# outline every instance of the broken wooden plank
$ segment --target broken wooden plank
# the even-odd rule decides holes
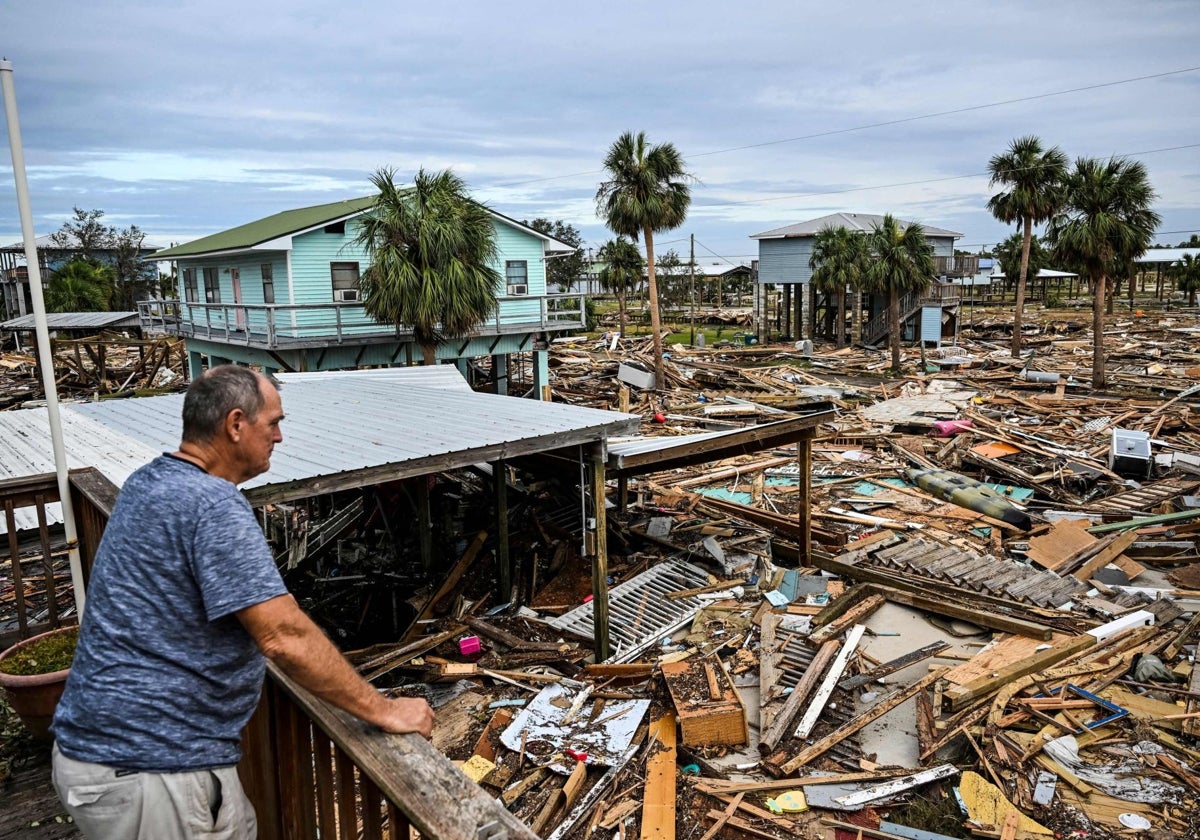
[[[880,679],[922,661],[939,653],[950,646],[946,641],[937,641],[919,649],[892,660],[861,674],[842,680],[837,686],[844,690],[852,690],[861,686]]]
[[[939,766],[907,775],[870,788],[834,798],[834,802],[851,809],[885,799],[903,791],[958,774],[958,768],[951,764],[944,764]]]
[[[789,732],[793,720],[822,676],[827,666],[837,653],[841,643],[830,639],[817,653],[806,671],[767,730],[760,735],[759,750],[764,755],[768,755],[774,751]]]
[[[662,716],[650,722],[650,737],[661,745],[661,749],[654,749],[647,761],[641,828],[641,840],[675,840],[676,758],[676,715],[670,710],[665,710]]]
[[[813,698],[793,733],[794,737],[807,738],[829,699],[866,629],[865,625],[855,625],[847,634],[846,640]]]
[[[945,674],[945,668],[931,673],[907,688],[891,696],[884,699],[871,709],[859,715],[846,724],[803,750],[797,755],[779,767],[780,775],[787,775],[822,755],[836,744],[848,738],[925,689]]]
[[[1058,663],[1096,644],[1096,638],[1086,633],[1077,637],[1056,643],[1040,651],[1036,651],[1023,659],[963,685],[948,688],[943,694],[943,706],[946,710],[957,711],[977,699],[987,696],[1016,679],[1042,670]]]
[[[840,617],[810,634],[807,641],[814,646],[819,646],[829,639],[839,635],[849,627],[859,622],[879,609],[886,603],[886,599],[880,594],[872,594]]]

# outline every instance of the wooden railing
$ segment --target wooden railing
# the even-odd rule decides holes
[[[319,700],[270,665],[261,701],[243,736],[244,757],[238,769],[258,816],[259,836],[265,840],[384,840],[409,840],[411,828],[430,840],[536,840],[536,835],[418,735],[388,735]],[[0,500],[6,525],[7,563],[13,570],[6,576],[5,554],[0,554],[0,603],[10,600],[9,579],[16,626],[0,634],[0,650],[28,636],[76,621],[61,529],[52,528],[46,507],[60,499],[54,474],[0,482]],[[85,583],[117,495],[117,488],[96,469],[72,470],[70,482]]]
[[[0,553],[0,578],[8,578],[0,587],[0,602],[8,619],[0,628],[0,651],[15,642],[57,627],[76,623],[66,545],[60,529],[51,527],[47,507],[60,500],[56,476],[52,474],[0,481],[0,498],[5,522],[4,553]],[[117,488],[96,469],[72,470],[69,479],[76,518],[81,562],[86,582],[105,525],[115,502]]]
[[[303,689],[272,665],[260,704],[243,735],[243,759],[238,771],[258,816],[259,837],[268,840],[314,839],[327,840],[409,840],[411,828],[430,840],[536,840],[536,835],[418,735],[388,735],[325,703]]]
[[[275,349],[320,341],[335,344],[351,343],[383,338],[412,339],[412,327],[381,324],[366,315],[363,303],[339,302],[296,304],[215,304],[174,300],[138,301],[139,322],[144,329],[226,343]],[[584,326],[586,296],[580,293],[499,296],[496,312],[475,329],[477,335],[501,335],[535,331],[553,331],[578,329]]]

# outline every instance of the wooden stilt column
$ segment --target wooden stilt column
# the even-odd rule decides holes
[[[607,528],[605,506],[606,490],[605,462],[603,445],[597,445],[591,454],[592,489],[594,516],[594,547],[592,581],[595,650],[596,662],[602,662],[610,656],[608,601],[608,566],[606,532]]]
[[[505,461],[499,460],[492,464],[496,506],[498,545],[497,552],[498,582],[500,593],[500,602],[503,603],[509,599],[512,589],[512,572],[509,539],[509,515],[507,493],[507,473]]]
[[[797,446],[797,462],[799,470],[799,523],[800,527],[799,560],[801,566],[811,566],[811,503],[812,441],[815,435],[815,429],[806,429],[801,431]]]

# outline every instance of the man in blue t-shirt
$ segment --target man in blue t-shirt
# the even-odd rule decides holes
[[[388,732],[430,734],[434,714],[424,699],[389,699],[365,682],[287,592],[252,509],[235,486],[267,471],[284,415],[277,387],[268,379],[245,368],[229,365],[211,368],[191,385],[184,399],[182,441],[177,452],[162,455],[130,476],[120,493],[96,557],[79,642],[67,686],[54,718],[53,778],[59,797],[88,838],[254,838],[256,819],[236,774],[241,732],[258,702],[267,658],[312,693]]]

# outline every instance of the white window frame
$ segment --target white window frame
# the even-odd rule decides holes
[[[506,290],[507,296],[520,296],[527,295],[529,291],[528,276],[528,260],[506,260],[505,267]]]

